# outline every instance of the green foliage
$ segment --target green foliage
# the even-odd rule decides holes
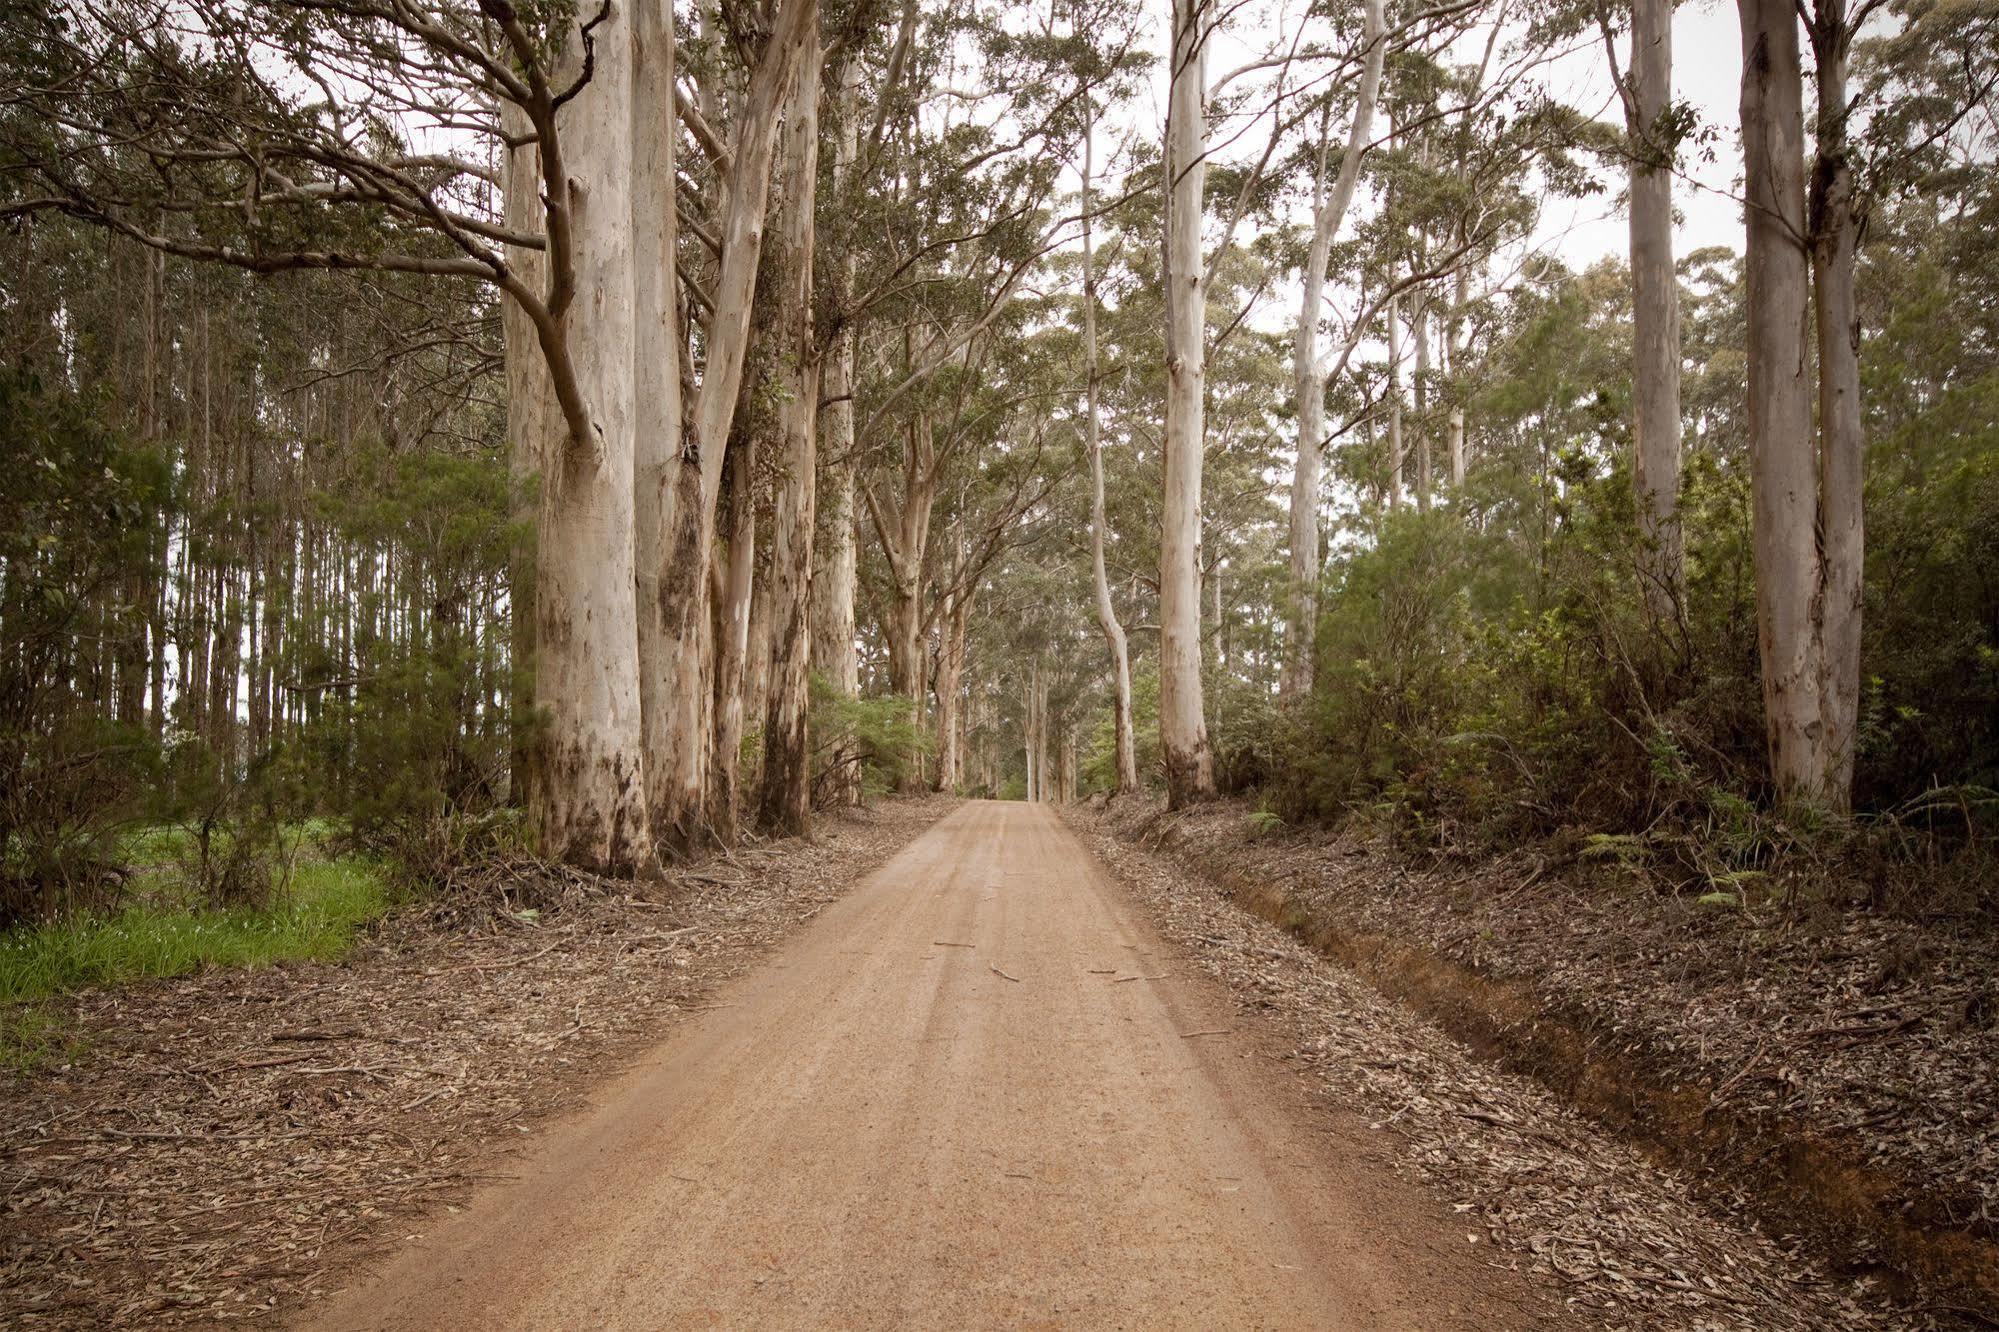
[[[1156,659],[1147,657],[1133,663],[1132,699],[1135,763],[1141,783],[1161,772],[1162,759],[1159,732],[1159,676]],[[1083,789],[1110,791],[1116,788],[1115,716],[1108,698],[1098,710],[1080,764]]]
[[[931,732],[918,724],[908,699],[899,697],[850,697],[839,694],[819,672],[813,672],[810,681],[808,724],[813,746],[815,802],[823,803],[830,798],[840,774],[858,771],[863,795],[870,796],[897,789],[924,757],[934,752],[935,740]]]
[[[0,923],[107,900],[118,890],[108,846],[119,825],[135,817],[158,768],[157,748],[136,722],[136,706],[108,710],[107,642],[130,656],[132,635],[121,608],[157,570],[159,522],[172,503],[172,482],[159,456],[105,427],[98,407],[10,369],[0,374],[0,589]]]
[[[1273,811],[1266,809],[1258,809],[1248,814],[1246,821],[1251,838],[1260,837],[1281,831],[1287,826],[1284,820]]]
[[[476,600],[494,570],[504,568],[518,538],[509,479],[497,457],[362,452],[359,471],[367,483],[318,500],[352,541],[396,543],[411,559],[428,631],[377,648],[356,678],[324,691],[317,721],[308,734],[309,767],[332,776],[338,787],[336,808],[348,842],[379,862],[401,890],[422,891],[438,887],[454,869],[488,855],[521,847],[525,835],[516,811],[507,809],[509,756],[517,739],[531,736],[537,721],[523,703],[510,712],[482,695],[502,626]]]
[[[1999,658],[1999,364],[1985,306],[1962,297],[1970,216],[1949,220],[1918,200],[1890,211],[1863,271],[1863,293],[1880,333],[1862,343],[1870,414],[1863,718],[1856,787],[1861,831],[1771,814],[1763,734],[1746,451],[1741,428],[1741,291],[1737,267],[1714,253],[1688,258],[1686,342],[1698,367],[1684,387],[1690,426],[1680,500],[1686,559],[1684,595],[1664,624],[1651,621],[1639,583],[1639,532],[1628,470],[1628,315],[1622,275],[1610,266],[1519,292],[1468,396],[1488,442],[1464,490],[1430,512],[1365,513],[1354,541],[1337,550],[1325,574],[1315,695],[1280,721],[1270,800],[1288,815],[1368,815],[1427,845],[1492,846],[1561,835],[1585,861],[1662,870],[1722,901],[1744,905],[1773,869],[1867,842],[1908,858],[1917,833],[1975,847],[1999,816]],[[1350,451],[1340,461],[1352,471],[1379,461]]]

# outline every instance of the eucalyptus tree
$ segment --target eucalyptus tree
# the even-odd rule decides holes
[[[1176,808],[1211,797],[1215,790],[1203,699],[1199,560],[1205,397],[1207,263],[1202,244],[1207,168],[1207,46],[1219,17],[1207,0],[1172,0],[1168,111],[1165,125],[1163,278],[1166,306],[1166,376],[1159,581],[1161,637],[1160,656],[1160,722],[1169,807]]]
[[[1323,128],[1315,157],[1312,237],[1303,274],[1303,289],[1293,351],[1298,419],[1297,450],[1290,501],[1288,623],[1283,692],[1295,698],[1311,691],[1320,553],[1318,519],[1325,426],[1326,369],[1319,348],[1319,332],[1332,247],[1351,204],[1358,181],[1363,151],[1369,144],[1386,55],[1387,36],[1383,0],[1364,0],[1365,19],[1361,35],[1361,68],[1346,142],[1336,173],[1328,180],[1330,137]]]
[[[1841,0],[1814,5],[1805,15],[1814,47],[1820,103],[1808,198],[1799,10],[1762,0],[1739,0],[1744,57],[1741,110],[1745,178],[1748,404],[1755,514],[1754,541],[1761,674],[1771,772],[1781,801],[1844,813],[1849,807],[1859,719],[1861,603],[1863,567],[1862,449],[1854,277],[1858,224],[1846,71],[1856,19]]]
[[[858,152],[860,178],[875,181],[873,196],[845,222],[857,244],[853,294],[845,310],[859,349],[853,393],[855,490],[884,575],[884,632],[893,691],[909,698],[913,717],[921,714],[927,685],[923,644],[937,607],[932,560],[945,543],[939,530],[954,477],[998,417],[991,393],[1042,394],[1047,388],[994,372],[1023,335],[1024,286],[1046,270],[1047,256],[1076,237],[1079,219],[1060,207],[1061,170],[1075,155],[1092,98],[1115,92],[1133,67],[1129,18],[1111,4],[1084,7],[1097,21],[1085,37],[1061,28],[1053,14],[1023,21],[956,4],[907,18],[890,59],[902,61],[904,95],[883,103]]]
[[[259,6],[101,7],[70,26],[51,15],[12,10],[10,36],[29,68],[16,104],[43,114],[9,119],[11,175],[32,187],[22,207],[58,208],[164,252],[268,273],[295,269],[370,269],[493,283],[513,304],[511,357],[540,359],[509,377],[522,396],[514,417],[539,476],[535,691],[542,714],[534,814],[547,853],[596,868],[629,873],[650,863],[654,827],[675,843],[694,837],[705,775],[705,691],[683,687],[706,669],[706,570],[715,501],[754,280],[778,104],[817,15],[813,0],[790,0],[746,23],[741,44],[751,66],[715,234],[720,248],[690,449],[681,446],[676,302],[672,13],[663,3],[538,21],[507,6],[379,5],[369,0],[275,0]],[[508,145],[502,173],[479,150]]]
[[[1646,608],[1655,626],[1668,626],[1679,613],[1683,575],[1683,545],[1678,514],[1682,429],[1680,398],[1680,299],[1673,252],[1672,168],[1678,134],[1672,96],[1672,0],[1631,0],[1628,65],[1620,66],[1614,44],[1612,20],[1600,0],[1596,14],[1624,115],[1629,171],[1629,252],[1634,313],[1633,440],[1632,457],[1641,546],[1639,556]]]
[[[1098,398],[1099,353],[1097,331],[1097,295],[1093,216],[1094,123],[1085,125],[1081,174],[1082,247],[1082,290],[1085,394],[1084,445],[1089,467],[1091,490],[1090,521],[1093,585],[1096,613],[1109,652],[1113,712],[1115,795],[1136,793],[1138,784],[1132,713],[1132,681],[1128,639],[1116,611],[1105,560],[1106,528],[1102,434]]]

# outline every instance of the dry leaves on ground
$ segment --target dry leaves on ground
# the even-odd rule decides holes
[[[1157,920],[1167,937],[1233,990],[1240,1004],[1279,1024],[1295,1047],[1290,1058],[1328,1100],[1367,1116],[1373,1128],[1401,1139],[1400,1159],[1462,1215],[1468,1242],[1491,1244],[1496,1262],[1558,1279],[1587,1325],[1615,1329],[1686,1329],[1690,1332],[1815,1332],[1828,1328],[1925,1328],[1930,1320],[1895,1309],[1869,1284],[1834,1281],[1799,1252],[1704,1209],[1685,1182],[1650,1166],[1633,1150],[1596,1131],[1535,1084],[1487,1066],[1455,1040],[1384,997],[1355,975],[1230,902],[1222,890],[1163,856],[1122,843],[1102,816],[1075,816],[1092,847]]]
[[[506,1144],[524,1141],[538,1119],[565,1107],[632,1053],[657,1041],[674,1014],[699,1010],[706,994],[949,811],[949,802],[888,801],[874,811],[824,819],[817,845],[786,841],[740,851],[654,884],[614,883],[522,865],[491,866],[438,903],[394,914],[345,962],[205,974],[77,996],[69,1014],[85,1052],[72,1065],[16,1078],[0,1111],[0,1325],[26,1327],[202,1325],[261,1317],[298,1306],[371,1245],[395,1242],[477,1180]]]

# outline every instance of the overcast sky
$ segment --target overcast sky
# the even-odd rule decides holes
[[[1692,103],[1703,125],[1715,129],[1712,162],[1702,161],[1698,152],[1684,153],[1673,199],[1680,218],[1676,231],[1676,254],[1683,256],[1697,248],[1720,245],[1740,252],[1743,242],[1740,205],[1733,196],[1741,167],[1737,131],[1741,59],[1739,30],[1734,6],[1712,0],[1694,0],[1678,9],[1674,24],[1674,94]],[[1608,254],[1624,254],[1628,241],[1619,185],[1609,182],[1605,194],[1578,201],[1552,200],[1543,215],[1541,237],[1573,267],[1581,268]],[[1600,42],[1564,57],[1548,71],[1548,88],[1557,98],[1596,117],[1614,122],[1622,119]]]

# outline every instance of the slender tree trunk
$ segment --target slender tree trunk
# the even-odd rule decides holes
[[[725,467],[728,528],[726,546],[714,549],[712,606],[714,611],[713,735],[707,793],[709,829],[724,846],[736,839],[740,768],[756,557],[756,502],[752,489],[763,421],[749,421],[749,404],[739,402],[736,434]]]
[[[1031,666],[1026,684],[1024,703],[1023,744],[1025,776],[1024,799],[1030,803],[1037,801],[1036,742],[1035,738],[1038,668]]]
[[[1304,290],[1294,343],[1294,386],[1298,415],[1298,443],[1290,503],[1289,566],[1290,582],[1281,695],[1294,699],[1310,693],[1314,675],[1321,545],[1318,524],[1322,455],[1325,444],[1324,404],[1326,373],[1319,350],[1319,330],[1330,253],[1355,190],[1362,153],[1370,138],[1385,57],[1384,0],[1365,0],[1364,60],[1353,119],[1336,179],[1329,186],[1326,177],[1329,142],[1322,134],[1314,182],[1314,231],[1303,276]]]
[[[934,443],[934,426],[927,411],[919,411],[911,427],[902,506],[892,533],[885,520],[880,523],[892,585],[887,620],[891,691],[908,699],[911,726],[921,728],[925,685],[924,655],[925,593],[930,521],[935,502],[937,466]],[[914,765],[904,773],[901,787],[906,794],[921,790],[920,774]]]
[[[802,58],[785,127],[784,170],[786,189],[780,235],[785,281],[780,322],[787,347],[781,369],[784,398],[780,411],[782,456],[771,553],[770,690],[765,722],[761,814],[766,829],[795,836],[808,832],[811,812],[808,720],[817,463],[817,437],[820,367],[812,310],[815,194],[818,171],[818,107],[822,58],[815,33]]]
[[[936,729],[938,760],[935,790],[947,794],[954,792],[963,781],[959,735],[961,720],[962,677],[966,656],[970,593],[955,589],[951,594],[940,623],[939,657],[936,684]]]
[[[1632,146],[1629,223],[1634,313],[1634,432],[1633,473],[1641,539],[1640,566],[1646,608],[1655,628],[1670,625],[1678,615],[1683,562],[1678,500],[1682,429],[1680,410],[1680,309],[1673,250],[1671,172],[1656,139],[1671,98],[1671,42],[1672,0],[1633,0],[1632,53],[1626,91],[1627,130]]]
[[[1412,390],[1414,402],[1414,424],[1417,480],[1416,495],[1418,511],[1429,512],[1434,488],[1434,465],[1429,420],[1429,387],[1431,368],[1428,301],[1420,294],[1413,299],[1414,312],[1413,323],[1415,347],[1415,363]]]
[[[855,603],[858,565],[854,394],[856,330],[845,314],[853,303],[858,260],[851,243],[835,268],[836,301],[842,316],[825,368],[826,436],[825,537],[813,583],[813,665],[837,697],[856,698],[859,692],[859,665],[856,647]],[[841,63],[839,85],[839,123],[835,141],[834,176],[842,202],[851,200],[858,152],[859,66],[849,57]],[[857,771],[845,768],[834,780],[842,803],[856,803],[860,794]]]
[[[1206,155],[1205,97],[1206,7],[1204,0],[1173,0],[1170,95],[1166,139],[1165,282],[1167,291],[1165,447],[1160,566],[1161,665],[1160,726],[1170,808],[1180,808],[1214,795],[1212,760],[1204,718],[1200,621],[1199,557],[1204,429],[1205,330],[1205,267],[1202,249]]]
[[[1465,434],[1466,418],[1462,395],[1463,318],[1467,297],[1467,268],[1461,265],[1455,274],[1453,301],[1446,326],[1445,347],[1452,402],[1448,419],[1448,445],[1451,482],[1454,494],[1462,491],[1466,476]]]
[[[1091,531],[1093,580],[1097,617],[1109,650],[1113,691],[1115,762],[1115,795],[1131,794],[1138,790],[1132,709],[1130,661],[1126,634],[1118,619],[1109,588],[1105,555],[1106,531],[1103,466],[1097,389],[1098,353],[1092,210],[1093,122],[1085,127],[1081,208],[1084,216],[1082,237],[1086,407],[1084,425],[1092,488]]]
[[[1398,295],[1387,302],[1389,422],[1388,427],[1389,469],[1388,506],[1392,511],[1401,507],[1405,456],[1403,432],[1403,403],[1401,365],[1403,351],[1400,300]]]
[[[1035,775],[1033,801],[1045,803],[1052,799],[1052,786],[1048,758],[1047,707],[1048,683],[1037,666],[1032,676],[1032,768]]]

